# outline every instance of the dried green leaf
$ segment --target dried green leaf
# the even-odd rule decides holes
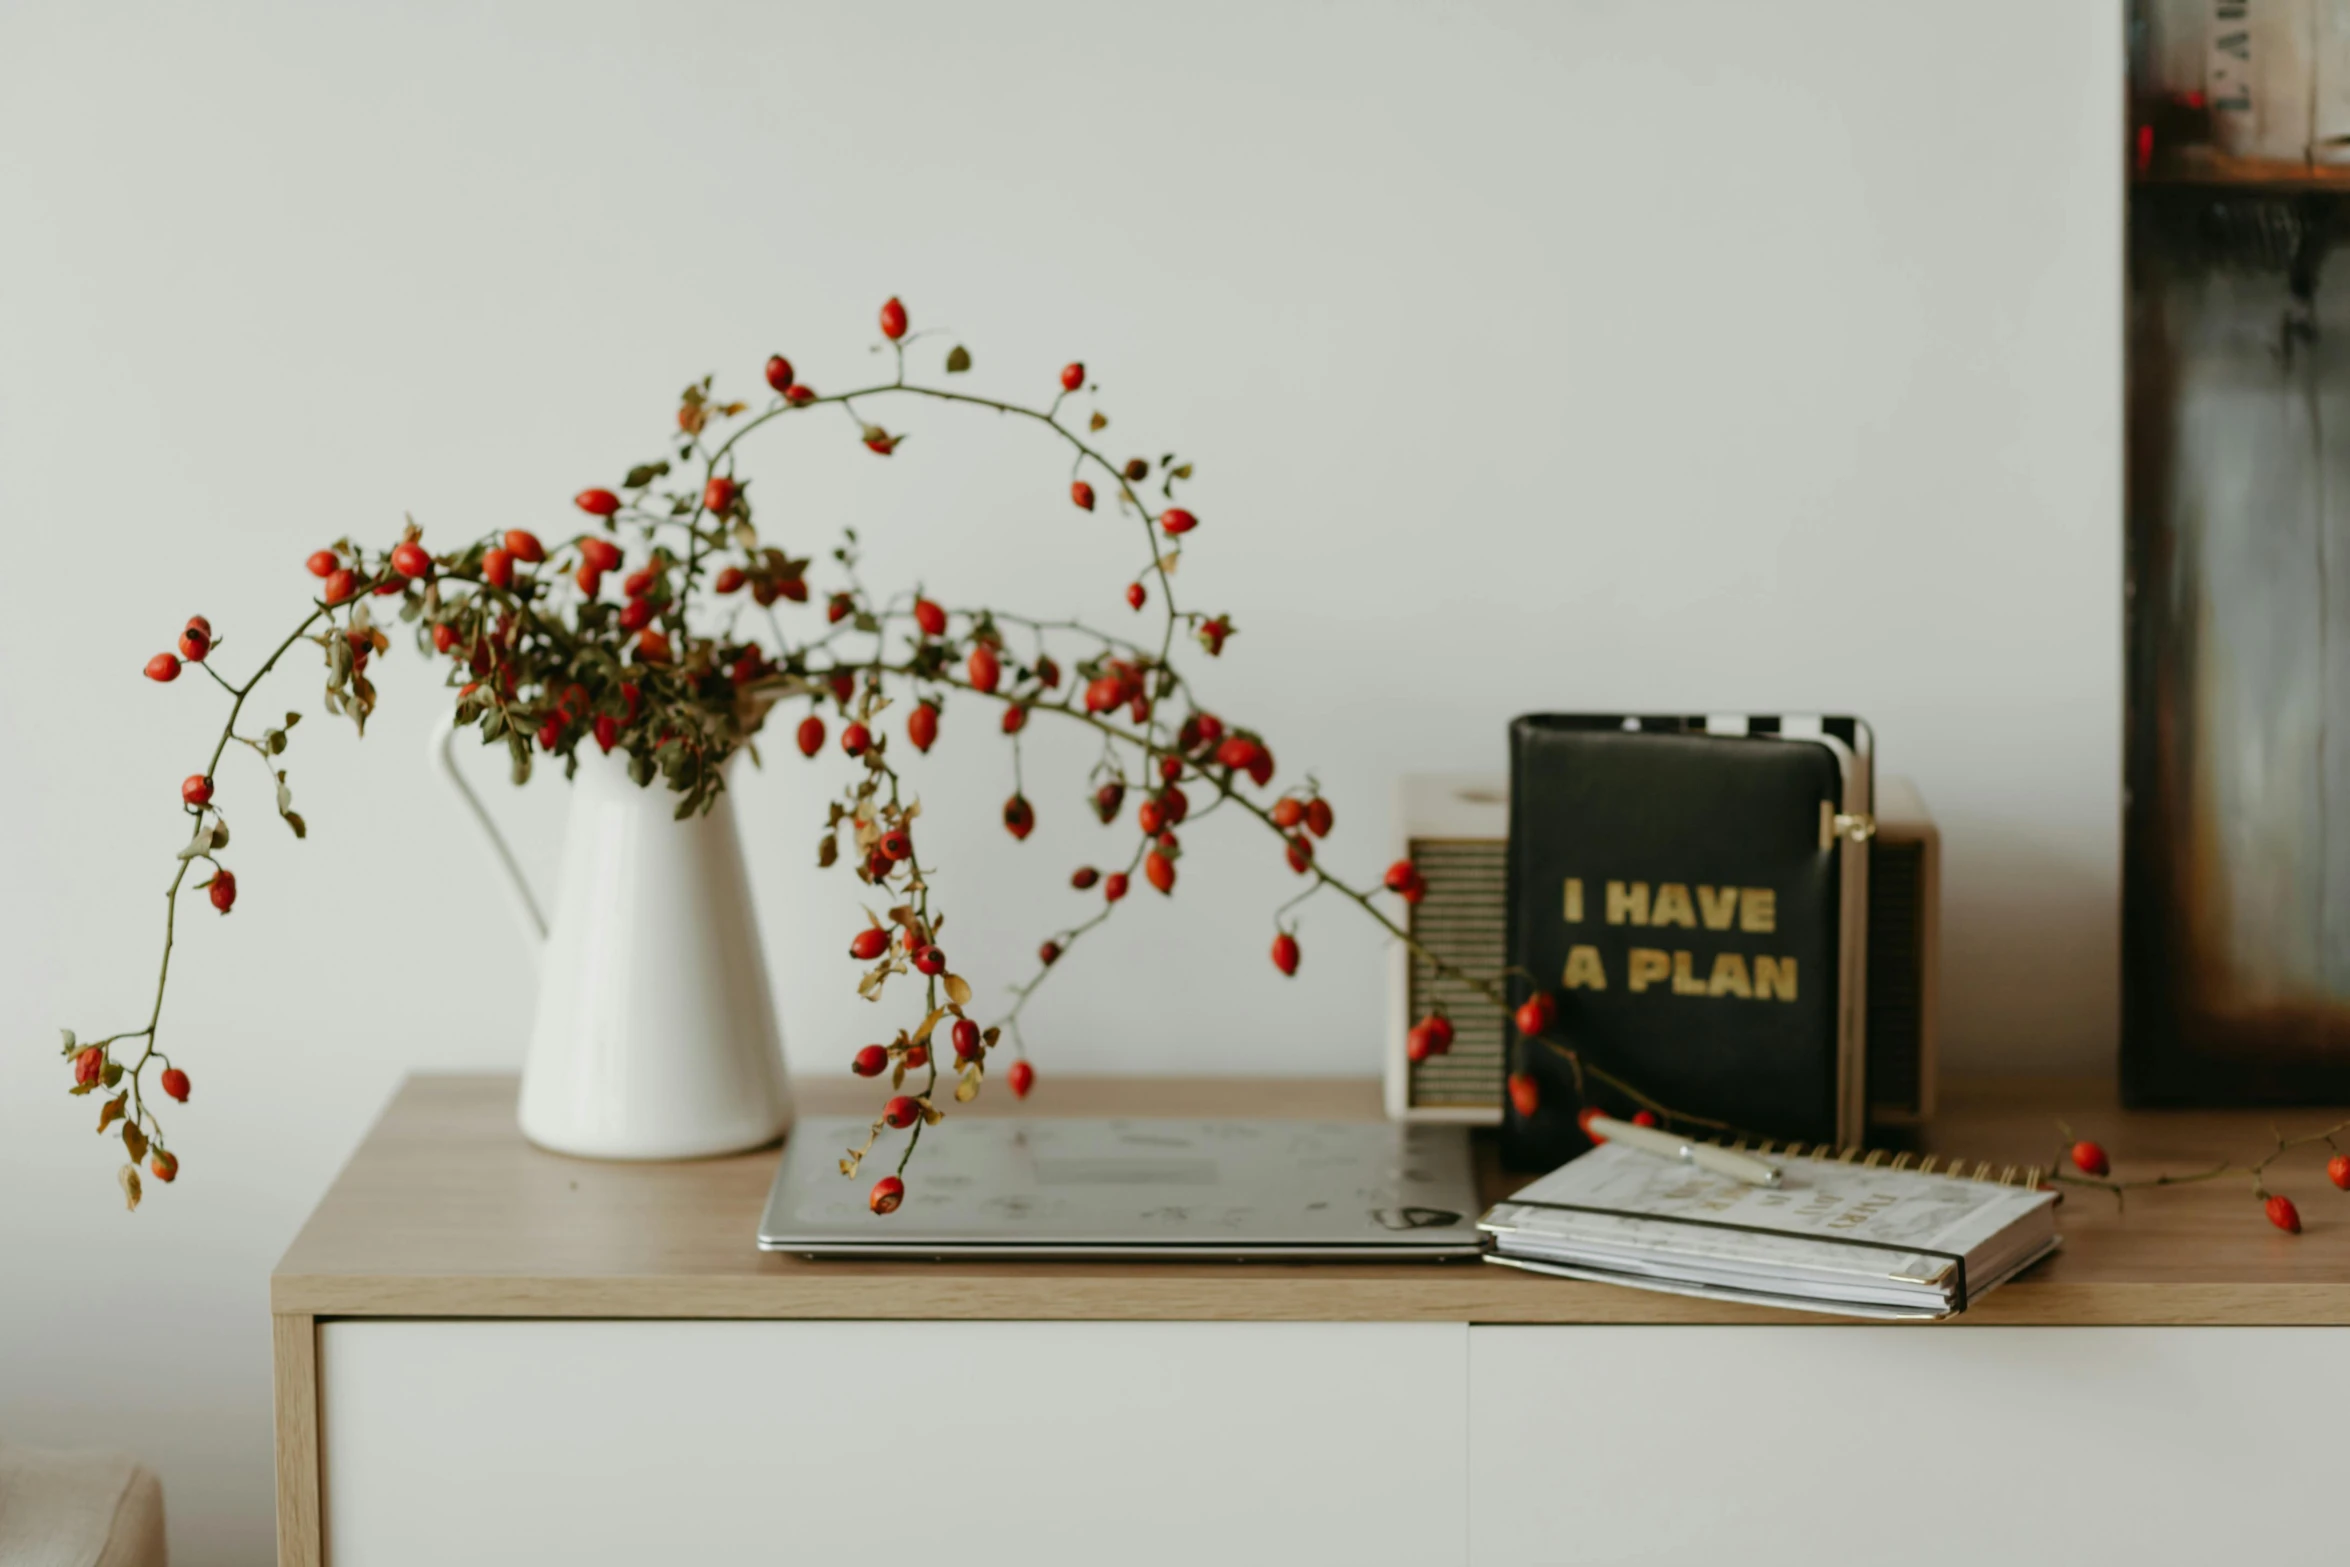
[[[75,1054],[77,1050],[77,1037],[73,1030],[68,1028],[60,1030],[62,1037],[62,1053],[69,1056]]]
[[[306,839],[307,833],[306,821],[298,812],[288,811],[283,814],[283,818],[298,839]]]
[[[145,1157],[149,1145],[147,1137],[136,1122],[126,1121],[120,1135],[134,1165]]]
[[[1104,414],[1097,411],[1092,414],[1089,423],[1089,430],[1098,431],[1106,427],[1109,422]]]
[[[950,351],[945,362],[945,370],[949,373],[965,373],[971,368],[972,359],[967,349],[958,344]]]
[[[111,1089],[119,1083],[125,1071],[121,1063],[109,1059],[105,1064],[102,1076],[104,1086]]]
[[[643,488],[670,471],[670,464],[664,460],[648,464],[641,464],[630,468],[624,477],[622,487],[629,489]]]

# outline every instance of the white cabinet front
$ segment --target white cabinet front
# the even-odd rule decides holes
[[[1467,1327],[1456,1324],[824,1322],[339,1321],[320,1324],[323,1505],[328,1560],[336,1567],[559,1561],[570,1567],[676,1562],[818,1563],[953,1560],[959,1567],[1234,1563],[1461,1564],[1467,1542]]]

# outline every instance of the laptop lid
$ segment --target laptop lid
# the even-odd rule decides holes
[[[962,1118],[925,1138],[902,1208],[884,1217],[867,1210],[868,1178],[892,1169],[905,1134],[888,1133],[868,1157],[860,1179],[843,1179],[837,1161],[866,1138],[866,1120],[831,1117],[802,1120],[791,1134],[758,1233],[760,1248],[818,1257],[1068,1257],[1385,1259],[1476,1255],[1481,1245],[1475,1223],[1480,1207],[1465,1127],[1240,1119]]]

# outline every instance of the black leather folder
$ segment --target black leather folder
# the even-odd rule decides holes
[[[1628,1118],[1641,1104],[1577,1068],[1569,1052],[1692,1118],[1680,1128],[1810,1142],[1859,1143],[1865,1114],[1866,839],[1871,829],[1871,735],[1858,719],[1573,714],[1525,716],[1512,723],[1507,935],[1513,1009],[1539,991],[1551,998],[1556,1018],[1540,1036],[1514,1036],[1512,1070],[1533,1075],[1539,1100],[1531,1116],[1505,1105],[1503,1156],[1512,1169],[1550,1169],[1588,1147],[1576,1119],[1586,1104]]]

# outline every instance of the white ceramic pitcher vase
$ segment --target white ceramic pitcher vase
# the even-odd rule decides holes
[[[641,789],[627,777],[625,755],[582,747],[572,794],[557,903],[545,918],[507,845],[457,767],[453,748],[459,732],[451,715],[433,737],[432,759],[461,795],[490,842],[538,965],[538,996],[520,1091],[519,1126],[529,1141],[558,1153],[613,1160],[680,1159],[724,1154],[771,1143],[789,1128],[792,1110],[780,1039],[729,792],[721,792],[708,813],[675,821],[676,796],[659,782]]]

